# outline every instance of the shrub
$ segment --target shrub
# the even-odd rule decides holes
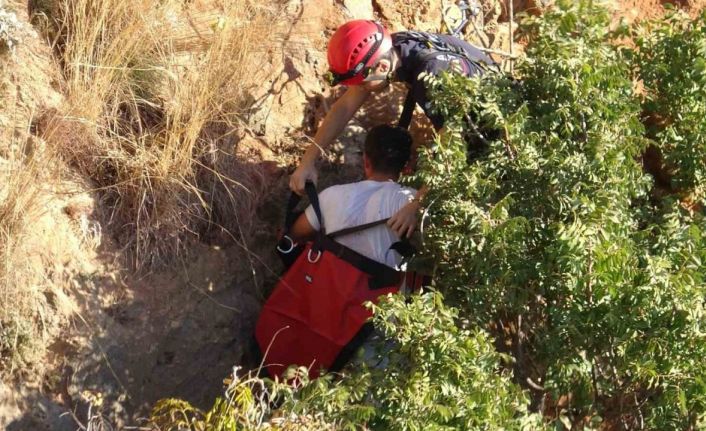
[[[441,78],[435,95],[437,109],[451,118],[434,151],[425,151],[419,178],[429,185],[426,253],[436,259],[438,286],[459,309],[461,316],[482,327],[494,328],[501,340],[512,334],[510,350],[517,361],[516,376],[533,388],[536,403],[558,421],[582,427],[602,422],[638,428],[683,429],[694,426],[704,415],[703,360],[703,323],[704,268],[700,263],[706,249],[701,234],[704,220],[685,215],[667,202],[653,206],[647,197],[652,183],[637,161],[647,142],[639,119],[640,103],[634,93],[629,62],[615,40],[625,33],[611,33],[608,13],[589,1],[572,4],[564,2],[540,18],[526,18],[523,24],[528,40],[526,61],[517,67],[522,83],[491,75],[477,81],[451,76]],[[489,139],[487,153],[468,165],[463,134],[474,134],[467,124],[466,113],[476,118],[480,127],[499,130],[499,139]]]
[[[634,56],[634,63],[645,88],[643,107],[646,116],[653,119],[649,132],[664,156],[668,171],[672,176],[672,186],[680,191],[684,198],[701,207],[706,203],[706,118],[706,13],[692,20],[685,13],[674,11],[662,21],[649,22],[634,32],[637,50]]]
[[[265,404],[277,398],[282,416],[315,418],[335,428],[410,429],[448,429],[541,428],[536,417],[525,412],[527,400],[498,365],[513,366],[515,381],[531,391],[531,406],[557,429],[698,429],[706,425],[706,356],[704,298],[706,291],[706,221],[699,211],[686,211],[674,197],[654,194],[652,177],[645,173],[639,159],[651,141],[640,119],[644,105],[634,86],[634,58],[657,56],[656,82],[670,90],[683,86],[696,95],[694,75],[673,83],[660,81],[682,75],[664,72],[659,53],[643,42],[637,55],[619,44],[627,33],[622,26],[613,31],[607,11],[590,1],[562,2],[539,18],[524,18],[527,60],[517,65],[520,83],[492,73],[473,80],[453,75],[430,78],[435,107],[448,120],[434,147],[422,150],[416,181],[427,184],[423,258],[433,263],[435,286],[446,297],[429,293],[409,300],[389,299],[375,309],[375,325],[393,343],[375,351],[381,367],[359,366],[336,380],[330,374],[310,383],[299,373],[300,387],[285,387]],[[693,118],[676,115],[665,123],[676,130],[697,128]],[[692,153],[669,147],[675,164],[700,162]],[[497,346],[511,355],[494,352],[485,331],[495,335]],[[468,152],[466,140],[486,143]],[[690,188],[703,186],[702,179],[694,175]],[[677,29],[670,49],[679,48]],[[691,107],[677,108],[675,112],[687,112]]]
[[[495,352],[487,335],[481,331],[463,329],[456,324],[456,310],[444,306],[441,295],[434,293],[413,297],[408,303],[403,296],[389,296],[375,308],[374,324],[389,341],[379,339],[366,363],[379,365],[352,364],[338,379],[330,374],[309,382],[305,369],[289,369],[290,377],[299,382],[294,386],[268,380],[248,379],[230,386],[225,400],[218,400],[211,411],[205,414],[179,400],[165,400],[158,403],[152,415],[153,422],[160,430],[191,429],[221,429],[226,430],[249,429],[351,429],[409,430],[432,429],[537,429],[541,426],[536,417],[526,414],[526,398],[504,373],[499,373],[500,355]],[[273,411],[275,403],[280,407]]]

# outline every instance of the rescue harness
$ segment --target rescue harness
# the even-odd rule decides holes
[[[372,331],[370,322],[371,312],[364,304],[377,301],[381,295],[400,292],[404,285],[411,291],[421,286],[423,278],[414,273],[407,273],[392,268],[360,254],[337,242],[335,238],[383,224],[387,219],[348,228],[327,234],[318,199],[318,194],[312,182],[306,182],[306,192],[321,227],[313,240],[302,245],[296,244],[287,234],[297,217],[293,210],[299,199],[290,197],[285,223],[285,232],[277,248],[281,256],[286,256],[285,265],[289,265],[264,305],[256,325],[255,336],[266,370],[272,378],[280,377],[289,365],[306,366],[312,379],[318,377],[321,369],[332,371],[340,370]]]

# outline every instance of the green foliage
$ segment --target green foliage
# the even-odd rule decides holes
[[[430,79],[435,107],[448,120],[434,147],[422,151],[416,181],[427,185],[423,261],[434,263],[436,292],[409,298],[389,297],[374,308],[374,322],[385,341],[377,342],[372,359],[355,365],[340,376],[327,375],[309,382],[304,370],[291,370],[294,385],[258,380],[260,401],[247,407],[228,401],[232,429],[256,429],[311,419],[322,429],[538,429],[545,425],[526,409],[531,406],[559,429],[700,429],[706,426],[706,316],[703,309],[706,292],[706,221],[702,212],[684,210],[675,196],[657,197],[651,177],[645,173],[639,159],[649,144],[657,141],[673,171],[676,185],[703,200],[704,136],[704,30],[702,22],[673,17],[637,41],[637,50],[620,46],[626,28],[611,29],[610,15],[592,1],[560,1],[557,8],[523,22],[527,59],[516,66],[521,82],[496,74],[473,79],[450,75]],[[648,131],[640,120],[644,111],[650,119],[659,114],[664,121],[650,122]],[[645,81],[646,97],[636,91],[635,75]],[[527,384],[531,392],[522,392],[510,379],[510,366],[516,383]],[[489,332],[506,354],[494,351]],[[467,140],[478,146],[467,152]]]
[[[285,400],[291,400],[300,388],[308,386],[310,382],[306,379],[306,372],[301,370],[290,370],[301,379],[298,384],[292,385],[267,379],[261,379],[250,374],[239,379],[236,368],[233,380],[229,384],[224,398],[218,398],[211,409],[205,412],[182,400],[174,399],[159,400],[151,412],[149,424],[152,430],[167,431],[187,430],[194,431],[226,431],[272,429],[281,430],[325,430],[333,428],[321,420],[322,414],[309,415],[303,414],[278,414],[273,407]]]
[[[637,50],[634,56],[634,62],[645,88],[644,111],[652,120],[651,134],[664,156],[668,168],[671,172],[673,186],[692,194],[690,199],[703,205],[706,201],[706,109],[706,13],[691,21],[685,13],[675,11],[664,20],[649,23],[635,31]]]
[[[313,381],[308,380],[305,369],[290,369],[286,380],[297,383],[290,385],[277,381],[255,379],[238,380],[228,388],[226,400],[218,400],[211,411],[203,413],[182,401],[165,400],[158,403],[152,414],[153,424],[161,430],[189,429],[193,430],[286,429],[318,430],[323,429],[435,430],[471,429],[478,430],[513,429],[538,429],[541,425],[535,416],[526,414],[527,399],[506,373],[499,373],[500,355],[495,352],[487,335],[478,329],[472,331],[463,329],[456,324],[457,311],[443,305],[441,294],[429,293],[412,298],[408,304],[402,296],[390,296],[376,306],[374,322],[387,341],[380,339],[373,349],[373,357],[364,363],[356,363],[336,379],[330,374]],[[369,367],[368,362],[379,364]]]
[[[457,310],[444,305],[440,294],[428,293],[411,298],[407,303],[403,296],[389,296],[375,309],[374,323],[388,342],[377,344],[373,362],[379,365],[345,375],[338,385],[353,388],[365,389],[363,401],[371,407],[368,425],[371,429],[388,430],[519,429],[537,424],[532,416],[525,416],[527,400],[506,374],[498,372],[501,358],[494,349],[488,336],[479,329],[467,330],[457,325]]]
[[[647,143],[626,51],[617,48],[616,38],[623,34],[609,31],[609,15],[590,1],[564,4],[540,18],[529,18],[523,23],[528,36],[527,61],[517,66],[521,84],[497,75],[474,80],[448,75],[438,80],[433,100],[448,119],[448,133],[438,139],[436,148],[422,155],[422,169],[417,178],[429,186],[426,253],[437,260],[436,283],[469,322],[485,327],[513,327],[512,351],[518,362],[518,377],[541,383],[536,400],[555,400],[558,418],[578,426],[607,419],[639,427],[643,422],[660,429],[682,429],[694,425],[706,409],[704,402],[703,328],[704,269],[699,263],[706,247],[701,237],[704,221],[691,219],[668,207],[665,214],[647,200],[652,182],[637,160]],[[474,133],[465,118],[468,112],[482,130],[499,130],[499,139],[490,140],[485,156],[468,165],[464,135]]]

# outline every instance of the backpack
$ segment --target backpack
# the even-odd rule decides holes
[[[400,292],[405,280],[405,273],[366,257],[335,241],[336,237],[370,228],[385,223],[387,219],[345,229],[326,235],[316,190],[312,183],[308,182],[306,186],[307,194],[321,226],[314,240],[301,246],[290,240],[280,252],[287,250],[297,254],[269,297],[263,307],[256,325],[255,336],[267,372],[272,378],[280,377],[289,365],[306,366],[312,379],[318,377],[320,370],[339,371],[372,332],[372,325],[368,322],[372,312],[363,305],[368,302],[376,302],[381,295]],[[408,282],[419,282],[421,277],[408,278]],[[293,223],[292,217],[288,213],[287,220]]]
[[[418,56],[421,61],[426,61],[435,57],[441,54],[447,54],[452,56],[461,58],[474,65],[486,72],[491,71],[497,73],[502,73],[498,65],[494,63],[491,65],[472,57],[463,49],[457,46],[452,45],[437,37],[435,34],[415,31],[406,31],[403,36],[397,36],[402,41],[415,41],[427,47]],[[403,109],[398,122],[398,126],[407,129],[411,122],[415,104],[415,100],[410,89],[406,97],[403,105]]]

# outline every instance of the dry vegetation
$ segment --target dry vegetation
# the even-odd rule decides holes
[[[39,303],[44,300],[42,293],[45,281],[41,268],[41,263],[28,247],[26,240],[41,210],[40,197],[43,172],[48,163],[39,156],[32,153],[26,146],[16,143],[0,160],[0,370],[7,367],[11,368],[34,360],[41,350],[36,348],[43,338],[42,317],[39,312],[42,308]]]
[[[262,57],[253,54],[261,40],[256,29],[266,27],[271,12],[252,2],[228,0],[221,3],[220,10],[199,33],[198,50],[180,51],[186,21],[178,2],[108,0],[100,2],[79,0],[63,3],[59,10],[57,43],[66,80],[67,105],[63,112],[48,119],[43,134],[72,165],[95,182],[107,200],[112,224],[119,231],[119,238],[138,267],[166,262],[184,250],[184,241],[189,237],[198,236],[215,223],[231,231],[237,224],[236,219],[247,220],[251,209],[250,201],[258,196],[254,172],[235,157],[240,120],[247,110],[248,91],[257,81]]]
[[[60,84],[65,103],[60,108],[41,113],[35,122],[42,139],[31,140],[48,144],[40,151],[25,144],[25,135],[0,147],[0,372],[25,368],[42,357],[55,325],[50,282],[53,262],[48,262],[27,237],[36,227],[33,222],[45,212],[47,190],[67,175],[77,175],[98,191],[101,222],[125,250],[129,261],[138,268],[168,263],[184,253],[188,240],[197,240],[215,230],[242,241],[264,192],[261,172],[238,152],[238,143],[245,133],[243,119],[252,100],[249,92],[259,81],[264,56],[254,55],[264,51],[260,30],[270,25],[273,11],[255,1],[225,0],[218,2],[217,13],[193,20],[182,1],[125,0],[38,0],[29,2],[34,21],[53,46],[56,62],[64,75]]]

